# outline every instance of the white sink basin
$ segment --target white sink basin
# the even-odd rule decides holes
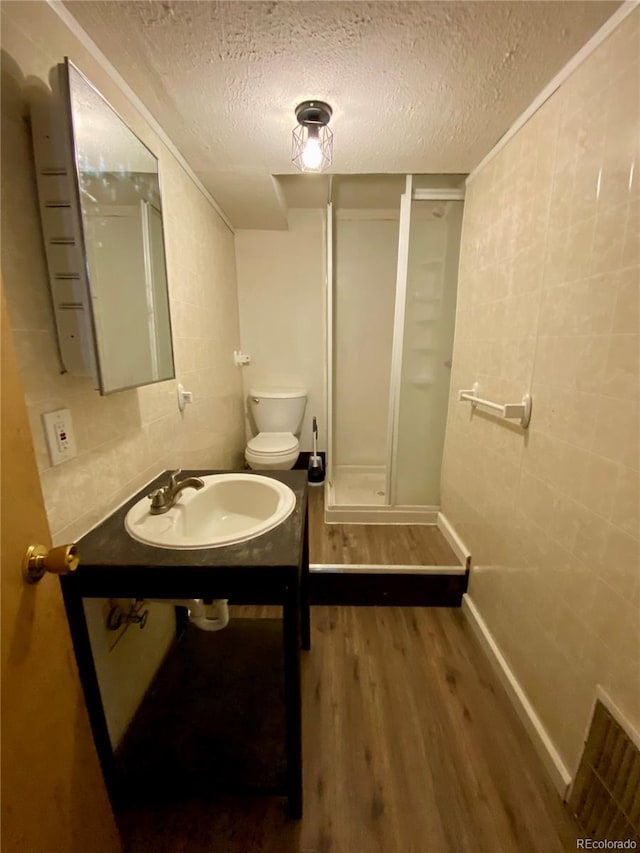
[[[259,475],[229,473],[202,476],[205,486],[199,490],[186,489],[180,493],[173,507],[162,515],[150,515],[150,500],[145,496],[130,509],[125,519],[125,527],[130,536],[143,543],[170,549],[199,549],[216,547],[243,542],[273,529],[292,513],[296,502],[295,494],[288,486],[274,479]]]

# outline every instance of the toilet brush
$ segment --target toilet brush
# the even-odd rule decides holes
[[[318,431],[316,418],[314,415],[312,428],[313,436],[313,453],[309,459],[308,476],[308,481],[310,485],[321,485],[324,481],[324,473],[322,460],[321,456],[317,454],[317,441]]]

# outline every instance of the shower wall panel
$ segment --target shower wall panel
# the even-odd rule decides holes
[[[440,501],[440,479],[450,381],[463,201],[451,201],[436,204],[432,201],[413,201],[411,214],[402,367],[399,392],[399,410],[397,448],[393,472],[392,503],[404,505],[438,505]]]
[[[377,214],[373,211],[343,211],[337,215],[334,229],[335,251],[334,348],[334,446],[335,464],[341,466],[384,466],[386,461],[389,388],[391,363],[398,237],[398,218],[396,212]]]

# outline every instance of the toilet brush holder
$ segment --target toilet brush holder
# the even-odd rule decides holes
[[[309,459],[308,474],[308,481],[310,485],[321,485],[324,481],[324,472],[322,458],[317,452],[317,446],[318,430],[316,417],[314,415],[312,423],[313,452]]]
[[[311,455],[309,460],[308,471],[308,481],[310,485],[321,485],[324,481],[324,471],[322,459],[319,455]]]

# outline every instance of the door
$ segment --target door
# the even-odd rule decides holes
[[[26,585],[21,576],[21,559],[29,544],[51,544],[15,353],[2,292],[1,417],[1,572],[2,772],[2,853],[113,853],[122,849],[98,762],[81,691],[58,579],[47,575],[38,584]]]

